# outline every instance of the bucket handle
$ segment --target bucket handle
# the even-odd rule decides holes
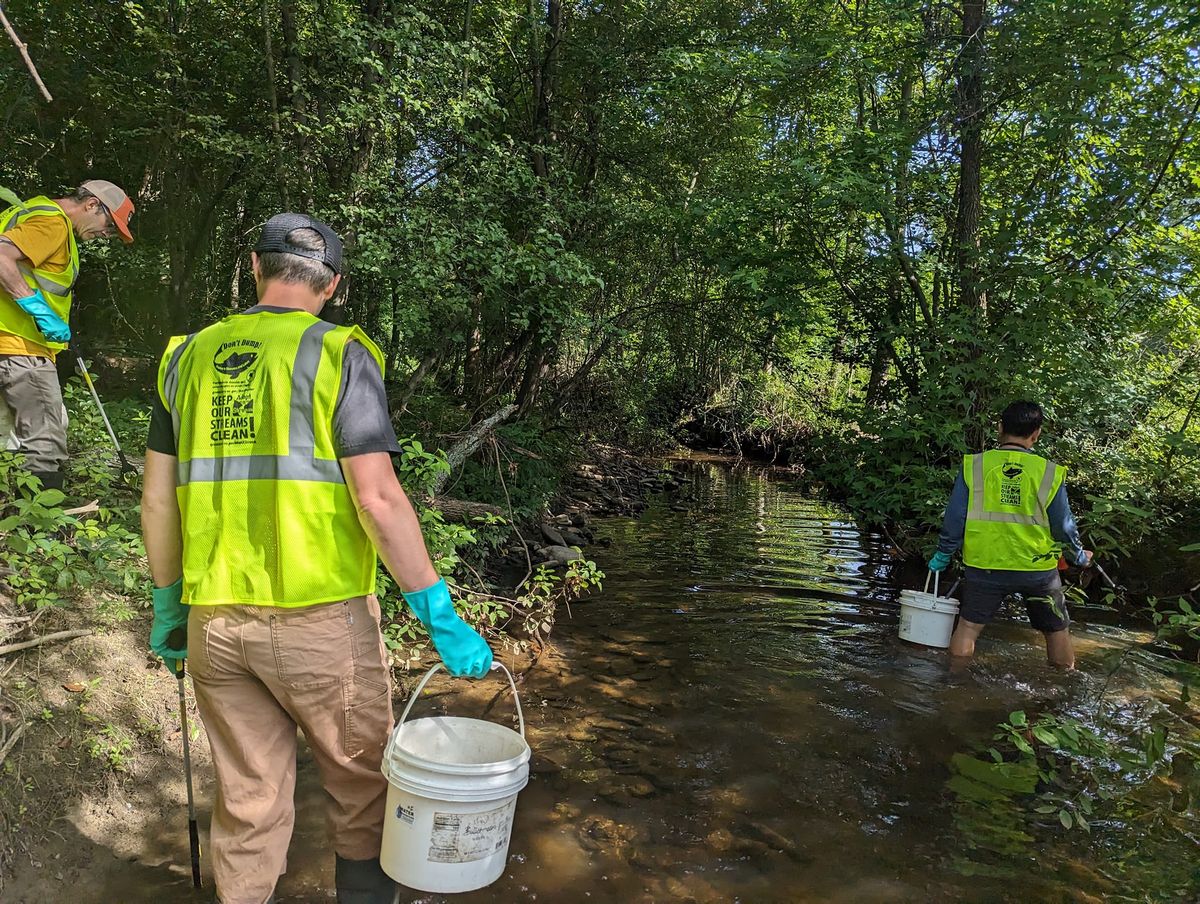
[[[924,587],[924,592],[928,593],[929,588],[930,578],[932,577],[934,585],[934,596],[936,600],[938,597],[938,589],[939,573],[930,570],[927,574],[926,581]]]
[[[430,679],[438,670],[444,668],[443,664],[439,662],[434,664],[423,677],[410,697],[408,703],[396,725],[397,730],[406,721],[413,707]],[[494,662],[491,667],[492,671],[499,669],[504,671],[507,676],[513,692],[519,723],[521,737],[525,738],[525,722],[518,694],[512,674],[502,663]],[[394,731],[392,737],[396,737],[399,733]]]

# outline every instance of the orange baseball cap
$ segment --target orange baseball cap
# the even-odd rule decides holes
[[[80,188],[89,192],[101,201],[108,210],[122,239],[126,243],[132,243],[134,239],[129,227],[129,220],[135,211],[132,201],[122,189],[113,183],[103,180],[90,180],[83,183]]]

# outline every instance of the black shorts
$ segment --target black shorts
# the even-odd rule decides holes
[[[978,624],[989,624],[1007,599],[1015,597],[1024,602],[1031,626],[1043,632],[1052,633],[1066,629],[1070,622],[1058,570],[1039,572],[1019,572],[966,568],[959,614],[962,619]]]

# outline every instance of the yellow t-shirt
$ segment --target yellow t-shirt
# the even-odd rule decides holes
[[[33,267],[56,273],[65,272],[70,266],[69,245],[69,226],[65,219],[59,216],[28,217],[2,235],[12,242],[31,263]],[[55,351],[19,336],[0,330],[0,354],[24,355],[54,359]]]

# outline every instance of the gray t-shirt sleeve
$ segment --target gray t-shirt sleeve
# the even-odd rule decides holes
[[[162,402],[156,391],[152,400],[152,406],[147,445],[147,449],[166,455],[176,455],[176,444],[173,424],[171,416]]]
[[[338,457],[343,458],[377,452],[400,453],[401,449],[393,428],[381,370],[371,353],[360,343],[352,341],[347,344],[343,358],[342,386],[334,415],[334,440]]]

